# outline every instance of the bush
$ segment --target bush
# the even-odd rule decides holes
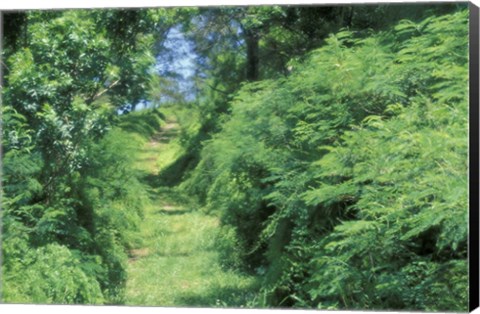
[[[324,46],[312,52],[305,64],[293,64],[294,72],[284,79],[245,84],[231,104],[231,114],[226,117],[220,132],[205,143],[198,166],[183,187],[203,200],[205,209],[220,213],[226,230],[235,230],[236,235],[222,235],[225,252],[229,252],[228,246],[241,244],[243,262],[250,270],[265,273],[264,291],[270,305],[354,309],[465,310],[467,305],[467,282],[463,280],[466,268],[467,210],[467,144],[468,36],[467,9],[451,14],[428,18],[418,23],[405,20],[389,31],[368,34],[345,30],[329,37]],[[452,298],[436,304],[432,301],[442,292],[447,277],[451,279],[457,303]],[[446,277],[439,270],[455,265]],[[427,283],[436,288],[426,291]]]
[[[13,254],[9,251],[8,259],[17,260],[17,264],[12,268],[7,268],[4,280],[5,289],[4,300],[8,302],[26,303],[72,304],[76,303],[89,304],[101,304],[104,300],[99,284],[95,279],[96,272],[100,270],[94,257],[84,257],[77,251],[72,251],[65,247],[55,244],[51,244],[32,250],[26,250],[21,254]]]

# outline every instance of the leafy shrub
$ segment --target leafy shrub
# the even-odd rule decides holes
[[[140,239],[135,238],[137,225],[142,216],[141,208],[148,199],[143,186],[139,183],[132,165],[134,155],[140,146],[133,135],[119,130],[112,130],[99,142],[90,146],[84,162],[85,168],[81,176],[74,172],[70,177],[70,186],[64,185],[49,204],[34,201],[42,191],[42,187],[35,178],[41,166],[28,151],[10,150],[4,155],[4,174],[2,178],[4,183],[3,206],[3,246],[4,300],[8,302],[43,303],[121,303],[126,277],[126,248],[134,246]],[[58,276],[59,270],[63,276]]]
[[[142,28],[131,29],[128,34],[106,33],[107,26],[98,21],[100,13],[96,11],[73,10],[60,12],[28,12],[23,19],[21,45],[14,44],[6,50],[5,83],[2,93],[4,104],[2,108],[2,220],[3,224],[2,243],[5,302],[72,303],[121,303],[126,279],[126,250],[139,240],[133,235],[141,216],[142,204],[147,198],[132,166],[134,155],[140,147],[138,137],[112,127],[118,109],[127,103],[138,103],[145,93],[151,67],[155,61],[150,52],[153,44],[152,32],[160,16],[145,14],[128,20],[137,23],[143,20]],[[147,120],[149,127],[156,128],[161,124],[157,113]],[[128,14],[121,11],[110,19],[123,20]]]
[[[205,143],[198,166],[183,186],[189,192],[198,195],[207,210],[220,213],[223,224],[237,233],[231,246],[241,242],[243,264],[252,271],[265,274],[264,291],[268,304],[276,306],[307,306],[325,308],[413,309],[418,310],[464,310],[467,304],[466,257],[467,222],[467,81],[468,77],[467,10],[461,10],[453,14],[428,18],[418,23],[403,20],[394,28],[377,34],[344,30],[328,38],[324,46],[312,52],[304,64],[291,63],[295,70],[288,78],[245,84],[231,104],[231,113],[225,117],[220,132]],[[453,281],[449,286],[456,296],[438,304],[432,301],[444,292],[447,277]],[[446,278],[439,269],[452,267]]]
[[[78,303],[87,304],[98,304],[103,302],[103,296],[99,285],[94,276],[98,269],[97,262],[92,258],[84,257],[77,251],[72,251],[65,247],[55,244],[51,244],[32,250],[27,250],[20,255],[18,253],[13,255],[9,251],[9,259],[18,259],[18,264],[6,274],[4,284],[9,288],[5,290],[4,300],[13,300],[20,303],[43,303],[66,304]]]

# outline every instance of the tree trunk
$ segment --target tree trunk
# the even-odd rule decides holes
[[[245,40],[246,42],[247,55],[246,76],[247,80],[251,81],[255,81],[259,79],[259,36],[257,32],[253,30],[248,30],[244,32],[246,36]]]

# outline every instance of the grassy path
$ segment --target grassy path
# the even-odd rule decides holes
[[[250,292],[255,284],[255,279],[222,269],[218,259],[218,253],[215,248],[215,236],[219,223],[218,218],[204,214],[171,189],[150,186],[151,203],[144,210],[145,216],[139,228],[142,245],[130,252],[126,297],[126,305],[207,307],[220,306],[241,307],[252,297]],[[179,125],[174,121],[169,121],[145,146],[143,151],[139,153],[137,167],[145,173],[148,182],[148,178],[155,178],[159,171],[173,161],[180,148],[176,140]]]

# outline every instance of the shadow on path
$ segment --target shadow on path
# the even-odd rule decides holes
[[[162,209],[155,211],[154,214],[159,214],[173,216],[179,215],[183,215],[191,212],[191,210],[175,209],[171,210],[165,209]]]

